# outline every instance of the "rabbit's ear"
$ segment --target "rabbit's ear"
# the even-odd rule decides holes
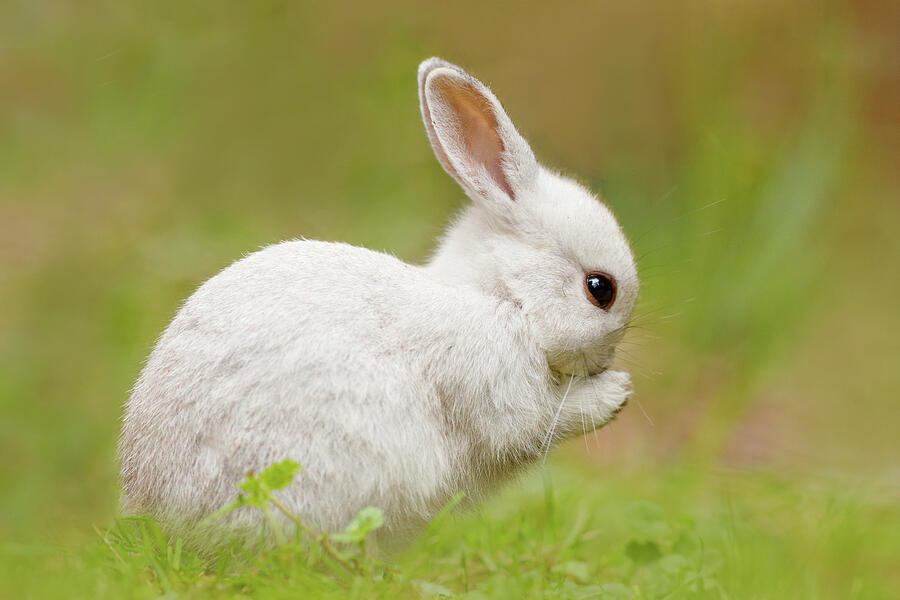
[[[458,67],[437,58],[432,58],[421,63],[418,73],[419,96],[424,123],[435,154],[444,168],[463,188],[475,202],[487,203],[489,208],[502,211],[533,183],[537,170],[537,164],[529,145],[516,130],[500,103],[487,87]]]

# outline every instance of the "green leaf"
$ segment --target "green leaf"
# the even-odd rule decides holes
[[[711,549],[704,550],[699,558],[701,573],[703,576],[708,577],[716,573],[720,568],[723,561],[721,554],[718,551]]]
[[[689,566],[689,561],[683,556],[679,554],[671,554],[663,557],[660,561],[660,569],[669,575],[675,576],[686,570]]]
[[[358,544],[363,543],[368,533],[382,526],[384,521],[383,514],[380,509],[372,507],[368,507],[361,510],[350,524],[346,528],[343,534],[334,537],[340,541],[346,541]]]
[[[639,537],[645,540],[659,540],[670,535],[672,529],[663,521],[663,511],[657,506],[648,502],[638,502],[626,507],[625,513],[631,527]]]
[[[280,490],[290,485],[294,478],[302,469],[298,463],[292,460],[285,460],[278,463],[272,464],[259,475],[259,479],[265,487],[271,490]]]
[[[269,500],[270,495],[268,490],[263,486],[261,481],[256,476],[251,474],[238,486],[242,490],[247,493],[243,497],[245,503],[256,507],[261,508],[266,505]]]
[[[578,561],[568,561],[554,566],[552,571],[564,574],[572,578],[581,583],[584,583],[590,580],[590,569],[586,563]]]
[[[204,526],[232,511],[242,506],[247,505],[266,510],[272,498],[271,491],[282,489],[291,483],[294,476],[302,469],[299,464],[291,460],[285,460],[270,466],[257,476],[252,471],[248,473],[245,480],[238,484],[238,488],[245,492],[237,497],[235,501],[202,520],[199,525]]]
[[[675,553],[681,554],[687,556],[695,554],[699,548],[696,538],[686,532],[682,532],[675,541],[672,548]]]
[[[604,600],[632,600],[632,595],[630,591],[624,584],[617,582],[613,582],[600,585],[601,597]]]
[[[422,580],[413,580],[412,583],[414,587],[418,589],[421,598],[451,598],[455,596],[452,591],[442,585]]]
[[[652,541],[643,542],[634,540],[628,542],[625,550],[628,557],[637,564],[644,565],[652,563],[660,559],[662,553],[657,543]]]

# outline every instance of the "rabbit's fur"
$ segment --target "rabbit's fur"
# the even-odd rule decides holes
[[[499,482],[540,457],[557,441],[603,426],[620,410],[631,392],[629,375],[607,370],[639,293],[637,275],[630,247],[609,209],[582,186],[540,166],[490,90],[456,66],[431,58],[419,67],[419,92],[426,129],[438,159],[474,201],[449,229],[429,264],[415,267],[383,253],[339,243],[294,240],[270,246],[239,260],[206,282],[188,299],[157,343],[128,401],[120,447],[125,512],[152,515],[169,528],[189,537],[198,521],[230,501],[246,472],[289,458],[301,463],[304,472],[278,497],[312,526],[328,532],[342,530],[361,507],[382,508],[386,520],[375,541],[383,548],[414,533],[459,491],[475,502]],[[235,511],[197,539],[206,545],[221,537],[260,531],[260,513],[247,508]],[[586,271],[608,272],[619,285],[614,303],[606,311],[590,303],[583,284]]]

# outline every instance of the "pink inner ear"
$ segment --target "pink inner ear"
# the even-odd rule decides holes
[[[450,103],[459,119],[460,132],[469,155],[473,161],[485,167],[493,180],[512,199],[516,199],[502,168],[502,154],[505,150],[502,140],[497,132],[498,126],[497,120],[489,100],[468,84],[446,86],[445,99]]]

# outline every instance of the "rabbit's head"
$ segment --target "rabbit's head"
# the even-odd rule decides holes
[[[539,165],[525,139],[518,133],[496,97],[486,86],[456,66],[432,57],[419,67],[419,94],[424,123],[435,154],[446,171],[461,185],[473,203],[448,231],[430,266],[449,280],[473,285],[522,309],[534,335],[546,354],[549,367],[558,374],[592,375],[608,368],[628,322],[638,293],[638,276],[630,246],[611,211],[590,191],[574,181]]]

